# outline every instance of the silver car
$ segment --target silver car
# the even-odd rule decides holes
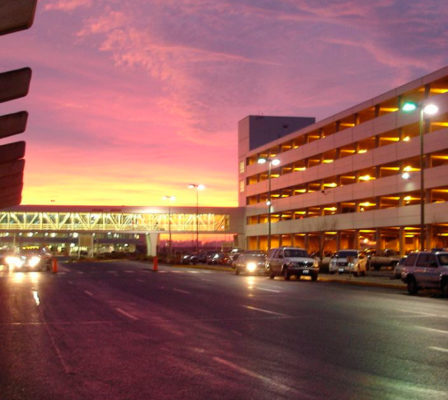
[[[319,266],[318,260],[310,257],[305,249],[293,247],[278,247],[270,250],[267,257],[266,264],[266,268],[270,278],[272,279],[276,276],[284,276],[285,280],[289,280],[290,276],[294,275],[298,278],[305,276],[311,277],[312,281],[318,280]]]
[[[351,273],[355,276],[366,275],[367,265],[367,259],[364,253],[360,251],[353,249],[348,249],[346,250],[341,250],[334,254],[330,261],[329,268],[329,272],[332,273],[338,272],[339,273],[345,273],[343,272]]]
[[[409,294],[416,294],[419,289],[430,288],[440,289],[444,297],[448,297],[448,252],[444,251],[428,252],[430,251],[424,251],[409,254],[404,262],[403,270],[400,278],[406,283]]]

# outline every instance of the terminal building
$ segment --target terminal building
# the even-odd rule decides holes
[[[325,253],[345,248],[394,249],[402,254],[420,248],[448,247],[448,66],[428,75],[380,95],[316,123],[308,118],[249,116],[239,121],[238,132],[239,207],[245,207],[245,241],[247,249],[265,249],[281,245],[305,247],[309,252]],[[438,106],[437,114],[429,116],[422,112],[422,107],[430,103]],[[411,101],[418,107],[414,112],[405,113],[402,106]],[[305,124],[291,132],[290,127],[301,122]],[[423,220],[421,210],[422,204],[424,209]],[[268,162],[258,163],[261,158]]]

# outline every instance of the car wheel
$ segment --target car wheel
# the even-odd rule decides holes
[[[311,279],[313,282],[317,281],[318,277],[318,274],[316,273],[311,275]]]
[[[448,278],[445,278],[442,282],[441,289],[443,297],[448,298]]]
[[[414,277],[409,277],[407,281],[407,288],[408,292],[410,295],[414,295],[417,294],[418,290],[417,282],[416,281]]]
[[[359,275],[358,271],[354,271],[353,274],[354,277],[358,277]]]
[[[285,280],[289,280],[290,279],[290,275],[287,268],[285,267],[283,271],[283,275]]]

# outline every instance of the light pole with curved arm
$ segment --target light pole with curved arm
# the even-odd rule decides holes
[[[205,186],[202,184],[193,184],[193,183],[188,185],[189,190],[190,189],[194,189],[196,192],[196,253],[198,253],[199,247],[199,216],[199,196],[198,194],[200,190],[204,190]]]
[[[266,203],[268,207],[268,227],[267,248],[268,252],[271,248],[271,217],[272,209],[271,186],[271,174],[272,166],[277,166],[280,164],[280,160],[275,158],[268,157],[266,158],[262,157],[257,160],[258,164],[263,164],[268,163],[268,197]]]
[[[431,116],[437,114],[439,108],[434,104],[427,103],[425,102],[421,103],[405,102],[401,108],[402,111],[407,113],[419,110],[419,127],[420,149],[420,250],[424,252],[425,248],[426,237],[425,230],[425,192],[424,171],[425,167],[424,148],[424,116],[426,115]]]

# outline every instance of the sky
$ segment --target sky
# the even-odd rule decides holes
[[[202,184],[207,188],[198,194],[201,206],[237,206],[237,122],[248,115],[278,115],[315,117],[320,120],[442,67],[448,65],[448,8],[443,0],[220,0],[39,0],[33,27],[28,30],[0,37],[0,71],[30,66],[33,71],[30,93],[23,99],[0,104],[0,115],[25,109],[30,113],[26,132],[8,141],[25,140],[27,144],[22,204],[165,206],[164,195],[176,196],[175,206],[196,205],[196,193],[186,187],[191,183]]]

